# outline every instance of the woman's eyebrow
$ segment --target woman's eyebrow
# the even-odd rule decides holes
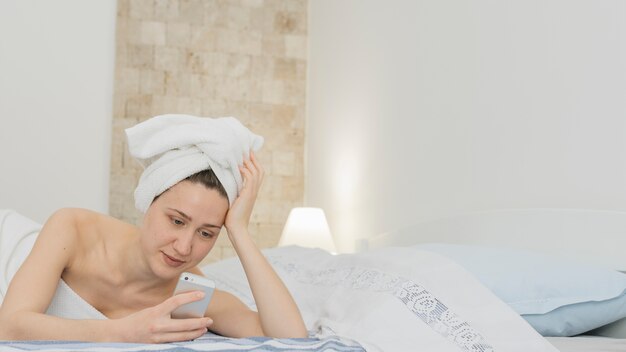
[[[180,216],[184,218],[188,221],[192,221],[192,218],[183,212],[179,210],[171,208],[168,208],[168,209],[178,213]],[[214,225],[212,224],[207,223],[202,225],[202,226],[208,227],[221,228],[221,226]]]

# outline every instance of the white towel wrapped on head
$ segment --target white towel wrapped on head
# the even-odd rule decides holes
[[[176,114],[169,114],[154,117],[125,130],[130,154],[140,162],[145,169],[135,191],[135,206],[144,214],[155,197],[185,178],[203,170],[212,169],[226,191],[230,206],[235,201],[243,182],[239,169],[244,157],[248,157],[249,151],[258,151],[263,143],[263,138],[253,133],[233,117],[207,118]]]

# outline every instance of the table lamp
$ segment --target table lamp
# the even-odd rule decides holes
[[[336,250],[324,212],[321,208],[305,207],[298,207],[291,210],[285,225],[278,245],[281,246],[295,245],[303,247],[316,248],[320,248],[332,253],[336,252]]]

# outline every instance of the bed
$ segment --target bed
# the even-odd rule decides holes
[[[626,272],[626,212],[582,209],[507,209],[466,213],[419,221],[409,226],[384,233],[363,242],[364,248],[373,249],[394,246],[411,246],[436,252],[454,259],[475,275],[503,300],[511,293],[502,292],[501,285],[512,285],[515,290],[523,291],[529,286],[536,285],[535,290],[541,290],[540,285],[553,291],[557,285],[568,285],[575,281],[580,281],[578,287],[566,287],[572,290],[600,286],[610,279],[619,282],[607,297],[590,297],[593,292],[583,292],[578,302],[555,310],[562,315],[556,318],[554,312],[543,314],[534,314],[545,320],[544,324],[582,324],[575,336],[549,336],[545,338],[561,351],[626,351],[626,296],[624,280],[617,271]],[[528,274],[525,270],[550,271],[545,268],[553,270],[553,277],[546,277],[543,282]],[[514,286],[511,282],[514,278],[510,272],[515,272],[525,285]],[[482,255],[492,261],[492,269],[486,268],[486,263],[477,263]],[[527,265],[527,261],[538,261],[541,265],[534,267]],[[538,324],[538,328],[551,329],[554,327],[543,327]],[[602,276],[594,281],[593,275]],[[546,335],[559,335],[553,331]],[[581,320],[571,322],[566,319]],[[589,326],[597,327],[589,330]]]
[[[308,339],[270,339],[266,338],[230,339],[208,334],[198,340],[175,344],[157,345],[38,341],[0,342],[0,350],[23,350],[56,351],[60,350],[185,351],[247,350],[254,351],[410,351],[418,349],[437,352],[462,351],[626,351],[626,341],[617,337],[623,329],[617,323],[606,325],[595,336],[561,337],[544,338],[523,316],[514,310],[515,302],[507,302],[493,286],[493,282],[484,282],[485,273],[478,272],[474,260],[469,265],[449,250],[449,245],[480,245],[479,250],[491,250],[502,256],[511,256],[506,250],[531,250],[558,257],[557,263],[576,256],[602,266],[595,269],[623,275],[605,267],[624,269],[626,261],[613,246],[602,247],[596,241],[603,238],[618,243],[624,240],[620,229],[626,229],[625,213],[558,210],[517,210],[477,213],[420,222],[411,227],[392,231],[367,240],[367,250],[358,253],[334,255],[322,250],[290,246],[264,250],[265,254],[292,293],[303,315],[309,334]],[[218,288],[233,293],[254,310],[255,305],[238,258],[232,258],[202,267],[204,274],[214,279]],[[580,236],[558,245],[558,241],[547,237],[565,239],[567,235],[588,233],[593,230],[593,242]],[[3,221],[0,215],[0,231],[16,231],[15,221]],[[33,233],[36,226],[31,222],[24,228]],[[0,242],[0,251],[6,253],[7,243]],[[568,265],[570,271],[583,272]],[[546,245],[536,245],[540,238]]]

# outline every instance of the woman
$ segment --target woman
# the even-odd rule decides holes
[[[42,229],[32,250],[12,280],[0,311],[0,339],[15,340],[54,339],[92,341],[119,341],[157,343],[189,340],[201,336],[209,330],[227,336],[307,337],[307,332],[297,306],[286,288],[253,242],[248,232],[248,223],[264,172],[253,152],[239,165],[232,160],[241,159],[241,148],[259,148],[261,144],[245,143],[258,138],[235,120],[206,119],[177,115],[166,115],[151,119],[127,130],[130,152],[147,166],[135,193],[136,205],[146,213],[140,228],[105,215],[82,209],[62,209],[51,216]],[[228,235],[245,270],[259,313],[249,309],[233,295],[216,289],[204,318],[172,319],[170,313],[181,305],[202,299],[201,293],[197,291],[171,296],[179,276],[184,271],[202,274],[197,266],[214,245],[222,226],[226,227]],[[89,318],[47,314],[61,294],[61,283],[98,311],[94,318]]]

